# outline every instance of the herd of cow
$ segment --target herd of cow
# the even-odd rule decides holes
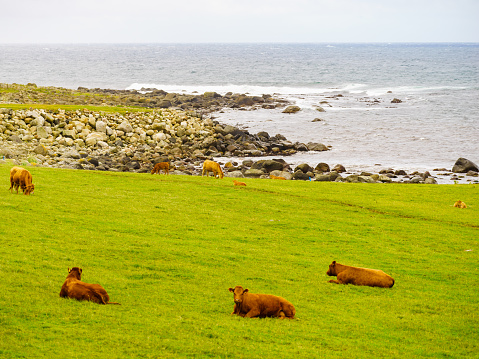
[[[232,314],[250,318],[259,317],[276,317],[294,319],[296,312],[292,303],[281,297],[268,294],[254,294],[240,286],[228,289],[234,294],[234,308]],[[336,276],[338,280],[329,280],[330,283],[389,288],[393,287],[395,282],[393,278],[381,270],[348,266],[333,261],[329,266],[327,276]],[[110,302],[106,291],[100,284],[90,284],[81,281],[82,269],[75,267],[68,270],[68,274],[60,292],[60,297],[91,301],[100,304],[121,304],[114,302]],[[34,192],[34,186],[30,172],[22,167],[13,167],[10,172],[10,192],[21,189],[26,196]],[[223,178],[223,173],[220,166],[217,162],[206,160],[203,165],[202,175],[212,172],[215,178]],[[159,173],[163,170],[165,174],[169,173],[169,162],[156,163],[150,174]],[[468,208],[463,202],[457,201],[453,207]],[[234,181],[235,186],[246,186],[243,182]]]
[[[228,290],[234,294],[234,308],[231,314],[249,318],[256,318],[273,317],[294,319],[296,310],[292,303],[281,297],[268,294],[254,294],[240,286],[235,287]],[[336,276],[338,280],[330,280],[331,283],[356,285],[376,287],[391,288],[394,284],[394,280],[392,277],[380,270],[348,266],[333,261],[328,270],[327,275],[332,276]],[[105,289],[100,284],[90,284],[81,281],[82,269],[77,267],[68,270],[68,274],[64,283],[61,288],[60,297],[73,299],[90,301],[100,304],[121,304],[116,302],[111,302]]]

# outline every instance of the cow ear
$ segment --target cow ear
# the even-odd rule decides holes
[[[72,272],[71,271],[71,270],[68,266],[68,273]]]
[[[234,292],[234,289],[233,288],[229,288],[230,293],[231,292]]]
[[[249,291],[249,289],[246,289],[242,292],[245,293]]]
[[[80,267],[79,272],[81,275],[82,273],[82,269]]]
[[[333,261],[332,264],[335,265],[336,265],[336,261]]]

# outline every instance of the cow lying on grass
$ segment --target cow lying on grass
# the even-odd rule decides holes
[[[467,205],[463,202],[459,200],[455,202],[453,206],[454,207],[460,208],[463,209],[467,208]]]
[[[221,180],[224,176],[223,172],[219,164],[216,162],[209,160],[205,160],[203,164],[202,177],[206,172],[207,177],[209,177],[209,172],[213,172],[215,178],[220,178]]]
[[[60,297],[67,298],[72,298],[78,300],[82,300],[91,301],[95,303],[102,304],[121,304],[114,302],[109,302],[109,297],[105,289],[101,285],[97,284],[91,284],[82,282],[81,279],[82,269],[77,267],[68,270],[69,274],[68,274],[64,283],[61,289]]]
[[[34,192],[34,185],[32,182],[32,177],[29,171],[23,168],[14,166],[10,171],[10,181],[11,185],[9,189],[10,191],[14,190],[18,193],[19,188],[21,188],[24,195],[29,195]]]
[[[271,174],[270,177],[271,179],[284,180],[285,180],[285,177],[277,176]]]
[[[248,289],[244,289],[240,286],[236,286],[235,288],[229,288],[229,291],[234,293],[234,302],[235,302],[233,314],[239,315],[239,316],[251,318],[258,317],[262,318],[267,317],[274,317],[294,319],[295,313],[295,308],[291,303],[283,298],[277,296],[265,294],[255,294],[249,293]]]
[[[246,186],[246,183],[235,180],[233,180],[234,186]]]
[[[164,171],[167,176],[169,173],[169,167],[170,167],[168,162],[159,162],[161,163],[156,163],[151,172],[151,174],[161,174],[161,170],[165,170]]]
[[[389,288],[393,287],[395,282],[393,278],[384,272],[380,270],[356,267],[348,266],[333,261],[329,266],[327,273],[328,276],[337,276],[337,280],[330,280],[329,283],[345,284],[349,284],[367,286]]]

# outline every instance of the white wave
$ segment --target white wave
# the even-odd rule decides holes
[[[216,92],[223,95],[229,92],[252,95],[275,94],[287,97],[292,96],[308,96],[334,94],[351,94],[356,95],[363,94],[366,96],[382,96],[389,93],[393,95],[402,95],[424,93],[435,91],[450,90],[457,90],[466,89],[466,87],[439,86],[431,87],[409,86],[385,87],[372,87],[371,85],[356,83],[342,84],[336,87],[302,86],[266,86],[242,84],[210,85],[190,85],[168,84],[142,83],[133,83],[125,89],[141,91],[142,88],[152,88],[168,92],[190,94],[210,92]]]

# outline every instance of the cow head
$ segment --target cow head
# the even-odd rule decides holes
[[[233,288],[229,288],[229,291],[234,293],[234,302],[238,304],[241,304],[243,301],[243,297],[244,293],[248,292],[248,289],[244,289],[240,286],[236,286],[233,290]]]
[[[333,261],[329,266],[329,268],[327,272],[327,275],[330,276],[336,276],[337,274],[336,265],[336,261]]]
[[[34,190],[34,185],[33,183],[31,184],[26,186],[24,192],[25,195],[28,195],[33,194]]]
[[[81,280],[82,269],[78,267],[73,267],[72,269],[68,268],[68,273],[69,271],[68,277],[73,277],[79,280]]]

